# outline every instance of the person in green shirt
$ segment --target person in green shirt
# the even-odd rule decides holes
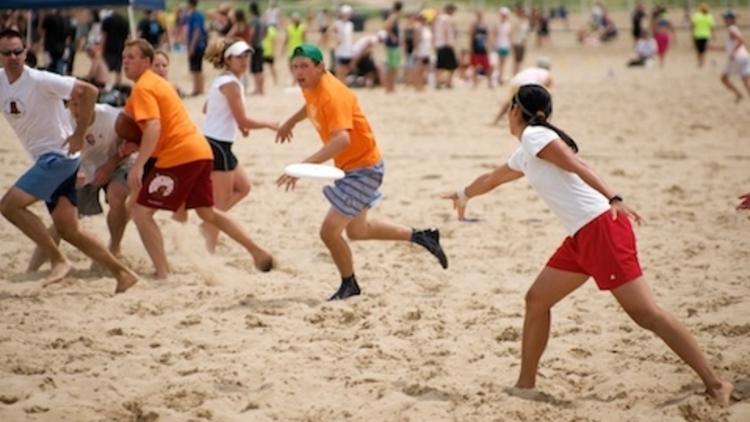
[[[291,71],[291,58],[296,48],[306,42],[306,25],[301,22],[301,16],[295,12],[290,16],[292,21],[286,28],[285,46],[290,69]]]
[[[709,10],[709,6],[705,3],[703,3],[699,6],[699,10],[694,13],[691,18],[691,27],[694,43],[696,49],[699,68],[703,67],[705,59],[705,53],[707,49],[708,42],[712,36],[715,23],[714,19]]]
[[[261,44],[263,52],[263,62],[269,67],[274,84],[275,86],[277,83],[277,73],[274,64],[276,51],[276,46],[277,30],[275,25],[269,25]]]

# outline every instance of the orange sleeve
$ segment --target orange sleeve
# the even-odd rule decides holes
[[[349,99],[341,98],[331,98],[328,102],[327,106],[323,108],[323,116],[326,122],[325,125],[329,130],[329,134],[341,130],[353,130],[353,120],[354,110],[353,105]]]
[[[152,119],[158,119],[161,117],[157,99],[152,93],[145,89],[135,89],[131,94],[129,104],[132,104],[132,112],[134,120],[139,123]]]

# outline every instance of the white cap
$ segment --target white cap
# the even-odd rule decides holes
[[[340,13],[343,15],[351,15],[353,11],[353,8],[349,5],[345,4],[343,5],[342,5],[340,9]]]
[[[388,34],[386,30],[380,30],[376,33],[377,39],[380,43],[381,42],[385,41],[388,36]]]
[[[536,62],[537,67],[549,70],[551,69],[551,61],[549,58],[545,57],[539,57]]]
[[[244,41],[241,40],[234,43],[228,48],[224,51],[224,58],[228,58],[232,56],[238,56],[243,54],[246,52],[253,52],[253,49]]]
[[[500,15],[504,15],[505,16],[510,15],[510,9],[507,7],[503,7],[505,6],[501,7],[500,7],[499,11]]]

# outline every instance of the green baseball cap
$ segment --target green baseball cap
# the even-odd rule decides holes
[[[305,57],[309,58],[315,62],[323,62],[323,55],[320,49],[316,46],[312,44],[305,43],[300,45],[294,49],[292,54],[292,58],[299,57]]]

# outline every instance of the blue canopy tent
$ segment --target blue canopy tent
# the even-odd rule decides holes
[[[96,6],[100,7],[107,6],[128,6],[131,34],[135,37],[135,30],[133,14],[133,8],[155,10],[162,10],[166,8],[166,0],[2,0],[0,3],[0,9],[25,9],[29,10],[34,9],[61,8],[75,7]]]
[[[91,6],[132,6],[136,8],[142,9],[161,10],[165,9],[165,0],[2,0],[0,3],[0,9],[29,9],[52,8],[76,7]]]

